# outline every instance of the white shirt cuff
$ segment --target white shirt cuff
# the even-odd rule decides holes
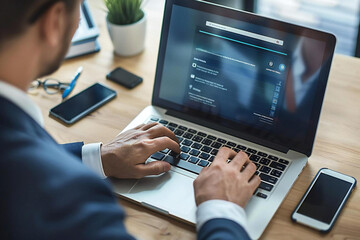
[[[236,204],[228,201],[222,200],[210,200],[205,202],[204,202],[198,206],[196,213],[197,225],[197,231],[199,231],[204,224],[209,220],[219,218],[231,220],[237,223],[243,227],[246,232],[247,230],[247,219],[245,211],[243,208]]]
[[[102,178],[106,178],[106,176],[103,169],[101,157],[101,151],[100,151],[102,143],[91,143],[93,144],[88,144],[83,146],[82,149],[82,160],[84,164],[94,171]]]

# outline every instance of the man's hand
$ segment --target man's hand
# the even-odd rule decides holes
[[[244,208],[256,189],[260,185],[260,180],[259,176],[255,175],[256,167],[249,159],[247,155],[243,152],[237,153],[228,148],[221,148],[210,167],[203,169],[198,177],[194,182],[194,187],[196,204],[199,205],[208,200],[216,199],[229,201],[239,205]],[[232,159],[231,163],[227,163],[228,159]]]
[[[145,162],[153,153],[168,148],[180,154],[180,149],[178,141],[174,133],[160,124],[154,123],[144,125],[141,125],[133,129],[123,133],[118,136],[111,142],[102,146],[101,149],[101,155],[104,171],[106,176],[119,178],[138,179],[148,175],[157,175],[166,172],[170,170],[170,164],[166,162],[157,161],[144,165]]]

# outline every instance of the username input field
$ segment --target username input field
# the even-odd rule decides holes
[[[241,35],[259,40],[278,45],[283,46],[284,42],[285,41],[262,35],[258,34],[243,30],[231,27],[216,23],[208,21],[206,21],[206,26],[229,32]]]

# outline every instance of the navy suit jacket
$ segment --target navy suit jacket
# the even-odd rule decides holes
[[[129,240],[134,238],[127,233],[123,222],[125,217],[124,212],[118,204],[109,183],[103,180],[82,164],[81,159],[81,153],[82,143],[60,145],[41,127],[28,115],[15,105],[0,96],[0,239],[120,239]],[[248,239],[248,236],[241,226],[232,221],[223,219],[215,219],[207,222],[201,229],[197,239]]]

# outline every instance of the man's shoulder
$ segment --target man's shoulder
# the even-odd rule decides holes
[[[5,129],[0,127],[2,131],[0,139],[0,165],[4,168],[10,169],[15,167],[17,171],[25,171],[30,170],[34,173],[43,169],[50,171],[53,167],[60,170],[63,168],[68,168],[71,164],[71,169],[75,170],[80,169],[81,164],[72,155],[68,154],[62,147],[55,142],[45,136],[41,136],[29,133],[28,132],[14,129]]]
[[[36,239],[99,239],[101,234],[119,236],[128,236],[122,222],[125,215],[116,203],[116,199],[109,184],[84,166],[74,155],[70,154],[62,147],[52,142],[48,142],[44,139],[35,139],[25,133],[21,138],[5,141],[3,137],[0,143],[0,184],[0,224],[4,226],[4,230],[0,230],[0,236],[17,236],[20,240],[29,237]]]
[[[14,139],[25,134],[31,135],[34,137],[39,137],[50,138],[53,142],[53,140],[50,136],[31,116],[18,106],[4,97],[0,96],[0,104],[1,108],[0,115],[0,131],[1,133],[0,138],[0,142],[2,142]]]
[[[0,128],[0,179],[5,181],[7,184],[18,185],[22,187],[20,183],[27,178],[36,181],[49,181],[52,179],[62,180],[81,177],[92,178],[98,179],[96,175],[87,169],[73,154],[69,154],[63,147],[56,143],[48,133],[32,119],[20,109],[9,101],[0,97],[0,102],[5,111],[1,111]]]
[[[26,134],[22,134],[24,135],[6,140],[0,136],[0,195],[2,196],[0,209],[2,213],[0,221],[5,220],[12,224],[13,228],[20,227],[25,227],[21,224],[32,222],[36,219],[43,221],[50,216],[61,216],[65,212],[69,212],[76,211],[80,214],[86,215],[89,211],[80,207],[87,203],[110,202],[115,204],[115,199],[110,186],[106,181],[101,179],[88,169],[74,156],[65,151],[65,149],[55,143],[46,141],[46,139],[38,139]],[[102,205],[94,204],[94,208],[102,208]],[[37,227],[41,228],[41,224],[37,223]]]
[[[28,183],[36,184],[40,184],[36,190],[39,192],[44,191],[55,191],[58,190],[49,184],[51,183],[58,186],[64,185],[69,188],[76,187],[68,182],[81,181],[93,181],[103,185],[104,181],[82,164],[82,161],[68,152],[60,145],[47,139],[38,138],[24,134],[7,140],[0,138],[0,179],[4,180],[9,185],[20,188],[25,187],[26,182],[31,179]]]

